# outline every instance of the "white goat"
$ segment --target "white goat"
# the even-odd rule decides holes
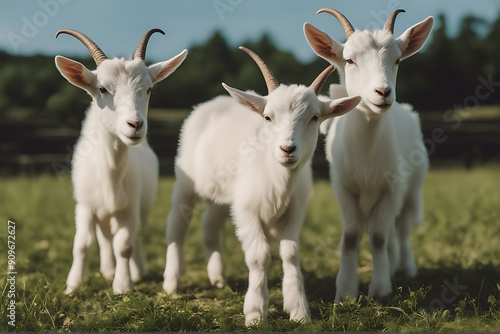
[[[100,249],[100,270],[105,279],[113,279],[113,289],[115,293],[123,293],[131,289],[133,281],[139,280],[144,274],[144,266],[137,234],[140,224],[146,222],[156,195],[158,179],[158,159],[146,141],[148,103],[152,86],[174,72],[186,57],[186,50],[169,60],[146,67],[144,59],[148,40],[153,33],[162,31],[158,29],[152,29],[145,34],[138,46],[132,60],[118,59],[108,59],[95,43],[82,33],[71,30],[60,30],[57,35],[64,33],[74,36],[84,44],[90,52],[97,66],[97,70],[91,71],[79,62],[59,56],[55,58],[56,67],[69,82],[87,91],[92,97],[92,103],[87,112],[72,160],[72,179],[76,203],[75,214],[76,229],[73,251],[73,263],[67,279],[66,293],[70,293],[84,281],[84,263],[89,248],[92,244],[96,234]],[[116,272],[114,263],[116,257]]]
[[[223,85],[233,98],[221,96],[196,107],[183,125],[175,165],[176,180],[172,197],[172,210],[167,219],[167,250],[164,289],[169,294],[177,294],[183,257],[182,252],[186,231],[194,206],[199,198],[207,200],[209,206],[203,217],[204,241],[208,258],[208,274],[211,284],[219,287],[223,285],[220,239],[221,228],[230,211],[236,228],[236,234],[241,243],[249,273],[249,285],[244,304],[246,325],[253,325],[266,317],[269,299],[267,284],[267,272],[270,261],[270,243],[275,239],[280,239],[280,253],[283,263],[283,287],[284,309],[293,320],[303,320],[309,317],[308,304],[305,296],[299,260],[299,232],[305,217],[308,198],[312,185],[312,173],[310,160],[316,147],[320,121],[343,114],[353,108],[359,101],[358,97],[322,101],[316,96],[334,67],[330,66],[308,87],[300,85],[279,85],[271,71],[257,55],[248,49],[240,47],[254,59],[263,73],[269,92],[268,96],[263,97],[249,91],[245,92]]]
[[[368,31],[356,31],[342,14],[332,9],[323,9],[317,12],[328,12],[341,22],[347,36],[346,44],[340,44],[308,23],[304,24],[304,32],[310,45],[319,56],[338,66],[341,84],[331,86],[331,96],[361,95],[362,101],[352,112],[325,125],[321,130],[327,132],[326,145],[327,158],[330,163],[330,175],[333,189],[339,202],[343,227],[340,268],[336,281],[336,303],[350,297],[358,295],[357,269],[357,254],[363,231],[367,230],[372,255],[373,270],[368,292],[369,296],[383,297],[392,292],[391,278],[398,270],[411,277],[417,274],[416,264],[413,257],[409,238],[412,228],[423,221],[422,202],[422,188],[428,167],[428,159],[423,142],[418,115],[395,102],[395,85],[399,62],[417,52],[424,44],[432,28],[434,18],[430,17],[408,29],[398,38],[393,37],[393,29],[396,17],[402,10],[397,10],[391,14],[382,30]]]

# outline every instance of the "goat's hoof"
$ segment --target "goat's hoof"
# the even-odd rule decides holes
[[[101,274],[106,281],[113,281],[114,277],[114,271],[101,271]]]
[[[223,288],[225,284],[224,285],[224,280],[222,279],[216,279],[218,280],[214,280],[214,282],[211,282],[211,285],[215,287],[221,289],[219,288]]]
[[[257,312],[253,312],[245,316],[245,324],[247,327],[251,327],[259,325],[261,321],[261,314]]]
[[[168,295],[172,297],[178,294],[178,283],[174,281],[170,281],[165,280],[163,285],[163,289],[167,294]]]
[[[116,294],[122,294],[128,292],[132,290],[132,282],[130,281],[124,281],[120,282],[114,282],[113,285],[113,292]]]
[[[308,313],[307,311],[305,315],[296,315],[292,316],[291,314],[290,319],[292,321],[297,321],[295,322],[305,323],[310,321],[310,317]]]
[[[383,286],[370,286],[368,296],[375,299],[381,300],[381,299],[386,297],[392,293],[392,287],[389,283],[389,285]]]
[[[138,274],[136,275],[131,275],[131,278],[133,283],[137,283],[141,281],[144,277],[146,275],[142,274]]]
[[[72,287],[68,285],[65,290],[64,293],[66,295],[70,295],[74,292],[74,288],[72,288]]]
[[[358,296],[358,292],[352,293],[349,291],[341,293],[342,292],[337,292],[335,297],[334,304],[339,304],[343,302],[349,303],[356,302],[357,296]]]

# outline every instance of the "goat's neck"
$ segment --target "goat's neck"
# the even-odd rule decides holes
[[[380,115],[365,111],[357,107],[344,116],[346,124],[345,123],[345,128],[350,130],[351,135],[358,137],[354,142],[358,142],[363,148],[364,153],[373,156],[383,143],[384,132],[387,131],[387,115]]]
[[[84,136],[86,136],[92,145],[93,154],[96,154],[103,163],[99,168],[103,168],[102,172],[111,176],[109,179],[122,178],[126,168],[128,155],[128,147],[114,134],[109,131],[100,119],[99,114],[101,110],[97,110],[97,112],[92,112],[87,116],[91,118],[85,123],[83,131]]]
[[[273,212],[275,216],[280,216],[286,208],[289,202],[294,189],[298,173],[302,167],[302,165],[297,166],[295,169],[289,169],[280,164],[273,156],[269,151],[264,162],[261,162],[261,166],[260,169],[255,169],[260,175],[260,179],[263,189],[263,199],[265,204],[268,208],[269,212]],[[261,168],[263,164],[265,168]]]

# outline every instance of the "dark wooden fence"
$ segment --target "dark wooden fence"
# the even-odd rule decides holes
[[[47,173],[54,173],[58,175],[63,175],[69,171],[70,163],[73,148],[79,134],[79,130],[61,126],[55,118],[38,113],[34,113],[20,119],[7,119],[0,123],[0,174],[6,176],[18,174]],[[427,148],[430,154],[431,164],[435,166],[453,164],[471,168],[477,165],[500,160],[500,119],[485,119],[465,120],[460,124],[442,121],[434,114],[421,113],[422,125]],[[149,142],[160,158],[161,171],[162,175],[173,175],[173,163],[176,152],[179,130],[187,112],[179,110],[152,111],[149,123]],[[323,135],[319,140],[313,164],[316,177],[328,177],[328,166],[324,156],[324,140]]]

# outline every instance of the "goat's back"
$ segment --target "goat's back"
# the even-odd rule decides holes
[[[232,97],[220,96],[196,106],[184,123],[181,130],[178,152],[176,159],[176,177],[181,173],[192,180],[199,195],[215,200],[217,196],[229,200],[232,196],[232,187],[240,165],[244,163],[241,158],[246,144],[251,144],[252,138],[256,138],[257,132],[263,121],[261,116],[236,102]],[[214,191],[219,193],[214,195]]]

